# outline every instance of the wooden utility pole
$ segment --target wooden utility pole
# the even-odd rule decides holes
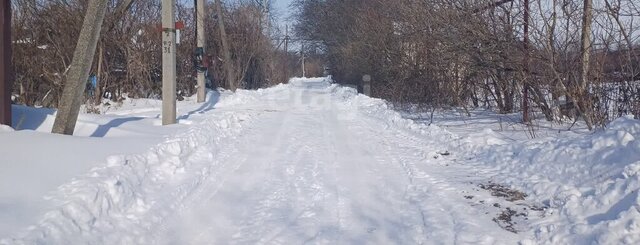
[[[231,57],[230,48],[227,37],[222,8],[221,0],[215,0],[217,17],[218,23],[220,30],[220,35],[224,57],[224,63],[223,63],[226,73],[228,85],[228,88],[233,91],[237,90],[237,85],[235,79],[232,61]]]
[[[201,60],[200,64],[202,65],[202,62],[204,62],[204,57],[206,57],[205,46],[206,39],[205,30],[205,5],[204,0],[196,0],[196,31],[197,47]],[[205,85],[205,71],[201,68],[197,68],[197,102],[200,103],[204,102],[206,100]]]
[[[162,0],[162,80],[163,84],[162,89],[162,121],[163,125],[176,124],[176,40],[175,17],[175,0]]]
[[[11,0],[5,0],[0,2],[0,34],[2,35],[0,38],[0,124],[11,126],[12,125],[11,102],[11,96],[13,85],[13,67],[11,62],[12,58],[11,41],[12,43],[11,32]]]
[[[86,85],[92,65],[104,17],[106,13],[109,0],[90,0],[76,47],[74,52],[73,59],[68,72],[57,114],[53,126],[52,133],[72,135],[74,130]]]

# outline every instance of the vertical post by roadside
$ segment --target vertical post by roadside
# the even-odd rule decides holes
[[[5,0],[0,2],[0,34],[2,35],[0,38],[0,124],[11,126],[12,122],[11,107],[11,95],[13,84],[13,70],[11,62],[12,57],[11,42],[11,0]]]
[[[162,0],[162,83],[163,81],[162,90],[162,124],[165,125],[176,124],[176,48],[175,9],[175,0]]]
[[[89,0],[85,15],[73,55],[72,61],[69,67],[66,75],[60,101],[58,105],[56,115],[51,132],[57,134],[73,135],[79,114],[80,108],[83,102],[85,89],[88,81],[101,31],[103,23],[110,1],[106,0]]]
[[[362,76],[363,85],[362,83],[363,94],[368,95],[366,96],[371,96],[371,80],[372,80],[370,75],[366,74]]]
[[[206,100],[205,77],[205,69],[203,61],[206,56],[205,47],[206,38],[205,31],[205,0],[196,0],[196,28],[197,50],[197,55],[199,55],[199,60],[198,65],[201,67],[197,67],[197,102],[200,103],[204,102]]]
[[[305,53],[304,46],[304,42],[302,42],[301,47],[301,61],[302,77],[306,77],[305,59]]]

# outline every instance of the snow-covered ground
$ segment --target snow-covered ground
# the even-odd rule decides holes
[[[289,244],[310,243],[333,244],[498,244],[530,243],[571,244],[636,244],[640,242],[640,122],[630,118],[617,119],[605,131],[589,132],[579,128],[567,132],[568,125],[543,124],[530,129],[514,123],[513,117],[475,110],[470,118],[453,112],[436,112],[432,125],[424,119],[431,115],[399,113],[390,109],[385,101],[357,94],[354,90],[333,85],[323,78],[293,79],[288,84],[255,91],[210,93],[208,102],[201,105],[190,99],[179,103],[180,125],[160,126],[158,100],[127,100],[119,107],[102,108],[103,115],[82,114],[74,136],[49,135],[54,111],[16,106],[15,130],[0,127],[0,244]]]

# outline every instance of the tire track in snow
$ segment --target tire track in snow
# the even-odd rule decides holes
[[[322,176],[323,172],[317,171],[322,163],[323,147],[308,139],[319,139],[318,131],[308,129],[324,126],[312,118],[310,112],[293,111],[297,120],[291,121],[283,127],[287,129],[286,133],[294,135],[287,138],[292,140],[287,145],[293,145],[294,153],[284,154],[288,160],[284,168],[287,173],[279,184],[289,196],[279,200],[265,208],[270,211],[282,208],[289,209],[291,215],[277,219],[260,223],[257,227],[271,226],[276,227],[265,235],[257,236],[257,243],[264,244],[288,244],[295,241],[307,243],[307,242],[326,243],[330,241],[326,234],[332,233],[318,227],[327,222],[322,215],[327,206],[324,201],[327,196],[326,191],[326,178]],[[248,242],[253,243],[255,239],[242,239],[242,243]],[[256,229],[256,225],[246,228],[250,230]]]
[[[372,165],[371,172],[380,183],[384,183],[384,189],[382,194],[388,203],[388,207],[393,208],[397,219],[403,220],[406,233],[401,236],[410,237],[411,240],[402,242],[403,244],[407,242],[421,244],[425,242],[423,234],[424,232],[422,219],[417,219],[421,216],[418,209],[411,204],[406,202],[406,189],[411,185],[412,181],[410,177],[406,178],[405,170],[400,168],[395,158],[395,153],[385,148],[381,148],[380,142],[385,138],[380,137],[381,131],[371,127],[370,125],[363,124],[361,120],[355,121],[348,125],[351,127],[348,129],[356,133],[353,136],[357,138],[359,142],[367,142],[367,144],[362,144],[360,147],[367,149],[366,154],[373,155],[375,160]]]
[[[302,241],[316,237],[321,240],[324,235],[315,228],[325,223],[322,219],[325,205],[321,203],[327,197],[322,168],[322,160],[315,148],[315,142],[308,142],[304,139],[316,139],[317,133],[308,130],[308,124],[314,122],[307,113],[294,112],[290,112],[296,120],[290,120],[289,112],[273,113],[273,117],[264,118],[262,122],[271,126],[275,124],[280,125],[278,131],[260,136],[259,132],[266,129],[258,126],[249,131],[242,141],[262,144],[269,146],[253,152],[254,157],[245,158],[241,168],[230,174],[235,176],[223,187],[224,191],[203,200],[193,215],[197,215],[198,211],[217,206],[229,199],[225,193],[234,188],[239,189],[240,195],[252,195],[238,200],[238,204],[234,209],[239,215],[229,215],[228,223],[224,223],[228,228],[221,232],[222,225],[210,220],[198,223],[198,226],[208,227],[196,233],[192,239],[180,240],[172,240],[177,243],[209,243],[217,241],[227,243],[287,243],[291,241]],[[263,172],[250,182],[242,183],[242,172],[250,173],[256,169]],[[241,155],[249,155],[246,149],[241,149]],[[264,139],[255,141],[256,136]],[[181,214],[177,216],[189,216],[189,214]],[[192,222],[188,217],[185,222]],[[287,210],[286,214],[280,210]]]
[[[405,130],[398,128],[387,128],[380,137],[387,150],[388,155],[392,157],[392,162],[402,167],[411,184],[407,188],[407,198],[420,210],[428,232],[428,241],[438,240],[443,241],[454,241],[460,243],[493,244],[507,237],[515,238],[514,234],[504,231],[491,221],[491,217],[484,215],[484,210],[475,208],[470,205],[466,205],[460,190],[469,190],[476,187],[468,182],[470,176],[478,170],[451,162],[444,166],[435,162],[433,158],[428,156],[441,149],[443,144],[448,145],[448,142],[442,142],[408,134]],[[369,118],[362,118],[361,122],[365,122],[372,128],[380,127],[380,122]],[[479,170],[483,172],[487,170]]]
[[[123,243],[186,244],[288,244],[307,243],[334,244],[415,244],[470,243],[488,244],[511,234],[502,230],[478,210],[469,206],[460,193],[460,189],[470,188],[465,177],[477,170],[446,159],[433,160],[434,152],[453,145],[442,141],[443,137],[430,138],[405,129],[380,117],[356,110],[347,98],[330,95],[327,91],[289,86],[295,93],[256,91],[261,97],[249,99],[247,104],[217,111],[226,114],[253,114],[255,119],[241,132],[227,134],[229,138],[209,144],[188,141],[175,145],[170,142],[157,155],[145,160],[148,165],[160,164],[167,173],[159,176],[159,186],[149,186],[144,202],[149,204],[147,211],[129,214],[141,228],[133,229],[126,239],[114,240]],[[329,101],[330,107],[312,104],[317,99]],[[143,171],[137,171],[140,179],[152,178]],[[299,95],[300,102],[292,101]]]
[[[217,167],[212,170],[212,175],[192,196],[193,198],[183,203],[184,208],[173,215],[172,219],[166,222],[164,226],[155,233],[155,244],[167,244],[202,243],[209,239],[206,234],[211,233],[210,229],[193,230],[194,226],[201,226],[205,227],[211,223],[211,219],[215,219],[216,217],[199,216],[199,212],[208,213],[206,205],[219,194],[220,191],[235,183],[228,183],[234,181],[231,177],[247,164],[248,155],[244,154],[240,154],[240,149],[244,148],[243,144],[252,143],[246,140],[246,135],[254,135],[260,132],[263,128],[254,123],[251,128],[241,137],[235,140],[230,140],[226,146],[222,148],[221,156],[213,161],[211,165]],[[265,113],[261,120],[274,118],[270,113]]]
[[[376,136],[379,132],[362,125],[358,120],[340,119],[339,113],[351,113],[343,111],[335,111],[330,117],[332,121],[330,125],[334,126],[329,134],[333,137],[332,141],[338,151],[337,156],[338,196],[340,197],[339,210],[342,230],[339,240],[344,242],[353,243],[373,242],[378,243],[421,243],[422,237],[421,222],[416,214],[400,196],[404,191],[406,184],[402,171],[389,164],[388,154],[376,146],[379,140]]]

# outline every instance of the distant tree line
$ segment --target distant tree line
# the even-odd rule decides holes
[[[468,107],[492,107],[503,113],[521,112],[523,108],[523,95],[526,90],[531,110],[551,121],[557,121],[568,116],[574,118],[580,116],[592,127],[604,125],[607,121],[625,114],[640,116],[640,27],[640,2],[633,0],[602,0],[593,5],[591,0],[529,0],[528,19],[525,19],[525,1],[464,0],[296,0],[295,5],[299,11],[297,17],[296,34],[302,38],[315,41],[334,77],[340,83],[360,84],[363,74],[371,74],[373,95],[401,104],[419,104],[425,108]],[[527,35],[523,32],[527,24]]]
[[[13,43],[16,80],[15,85],[16,103],[32,106],[57,107],[72,57],[87,6],[89,0],[13,0]],[[134,0],[124,13],[118,13],[118,7],[128,0],[110,0],[108,13],[105,19],[91,74],[95,76],[96,86],[88,91],[86,98],[89,103],[98,104],[104,97],[117,101],[127,96],[133,98],[158,98],[161,92],[161,75],[162,69],[161,52],[160,0]],[[286,74],[286,64],[294,58],[277,49],[270,36],[278,30],[264,29],[273,21],[266,16],[261,1],[249,0],[239,0],[215,5],[216,1],[207,1],[206,25],[207,33],[207,54],[204,58],[209,67],[210,86],[230,88],[259,88],[283,82],[292,74]],[[179,97],[192,95],[195,91],[195,17],[193,1],[179,0],[177,4],[177,20],[183,22],[185,27],[181,32],[177,55],[177,81]],[[230,58],[223,56],[220,22],[218,18],[223,18]],[[92,87],[91,81],[87,81],[87,86]]]

